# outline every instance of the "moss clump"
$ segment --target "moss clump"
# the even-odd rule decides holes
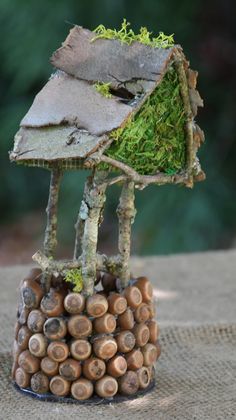
[[[68,270],[65,276],[65,281],[73,284],[74,286],[73,291],[80,293],[83,288],[83,281],[81,271],[81,269],[70,269],[72,270]]]
[[[185,167],[186,155],[185,126],[186,119],[182,99],[180,93],[180,87],[178,77],[174,68],[170,68],[160,84],[150,96],[135,116],[129,120],[125,127],[117,129],[110,133],[111,138],[115,139],[108,150],[106,151],[106,155],[127,164],[141,174],[153,174],[159,170],[171,175],[174,174]]]
[[[107,98],[112,98],[112,94],[110,93],[110,89],[111,83],[108,83],[98,82],[93,85],[96,91],[100,93],[103,96]]]
[[[92,40],[92,42],[100,38],[107,39],[114,39],[118,40],[123,43],[130,45],[132,42],[137,41],[143,44],[158,48],[168,48],[173,46],[174,44],[173,34],[168,36],[163,33],[164,32],[159,32],[159,35],[156,37],[152,37],[152,32],[149,32],[146,27],[141,27],[139,33],[135,34],[133,30],[130,27],[130,23],[123,19],[120,30],[104,28],[106,27],[104,25],[100,25],[93,31],[96,35]]]

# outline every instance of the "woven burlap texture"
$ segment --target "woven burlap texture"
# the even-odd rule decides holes
[[[157,313],[161,328],[162,354],[157,364],[157,385],[154,391],[138,399],[116,404],[90,406],[42,402],[21,394],[13,388],[10,378],[11,359],[8,348],[12,342],[17,299],[16,294],[17,285],[30,268],[21,266],[0,269],[0,278],[2,289],[0,298],[0,419],[23,420],[55,420],[73,419],[96,420],[103,419],[140,420],[227,420],[236,419],[236,348],[235,293],[236,251],[168,257],[133,259],[133,266],[137,275],[146,274],[153,280],[154,275],[157,279],[154,288],[158,291]]]

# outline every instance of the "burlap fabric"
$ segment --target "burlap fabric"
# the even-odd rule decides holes
[[[154,391],[144,397],[123,403],[95,406],[58,404],[34,400],[17,392],[12,386],[9,377],[11,362],[9,354],[9,346],[12,341],[16,302],[16,286],[30,267],[1,268],[0,273],[1,284],[0,307],[0,325],[1,329],[0,344],[0,419],[92,419],[148,419],[167,420],[177,419],[181,420],[204,419],[221,420],[236,419],[236,327],[235,316],[236,310],[235,299],[236,283],[235,279],[236,265],[236,251],[222,252],[157,258],[133,259],[133,266],[136,274],[148,274],[156,288],[158,316],[161,326],[162,355],[157,366],[157,385]]]

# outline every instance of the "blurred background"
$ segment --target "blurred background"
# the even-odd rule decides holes
[[[12,147],[14,135],[22,118],[30,106],[35,95],[42,87],[52,72],[49,57],[65,38],[73,23],[92,29],[101,23],[108,27],[118,27],[125,16],[137,31],[140,26],[146,26],[155,34],[162,30],[167,34],[175,33],[175,41],[182,45],[193,69],[197,69],[200,74],[198,87],[206,107],[199,111],[197,122],[205,132],[206,142],[199,152],[202,166],[207,175],[207,181],[198,184],[191,190],[175,186],[151,187],[137,193],[136,206],[138,211],[133,230],[133,253],[141,255],[176,253],[232,248],[236,246],[236,138],[235,96],[236,92],[236,27],[235,20],[236,4],[234,0],[182,0],[178,2],[174,0],[49,0],[0,0],[0,7],[0,214],[0,264],[12,264],[31,261],[31,256],[42,244],[45,221],[44,210],[47,202],[49,179],[48,171],[17,166],[8,162],[8,152]],[[60,196],[59,223],[59,256],[71,256],[74,238],[74,226],[82,195],[85,173],[71,171],[65,175]],[[100,251],[116,252],[117,224],[115,212],[119,194],[119,187],[115,186],[110,189],[106,207],[105,218],[100,237]]]

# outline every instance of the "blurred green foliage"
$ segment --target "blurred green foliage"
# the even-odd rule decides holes
[[[177,2],[173,0],[98,0],[83,1],[75,0],[42,0],[38,3],[34,0],[0,0],[0,57],[0,180],[1,224],[18,219],[24,213],[45,207],[47,199],[49,175],[47,171],[34,168],[18,167],[8,162],[8,151],[12,146],[13,137],[18,128],[19,123],[29,107],[34,97],[49,77],[52,70],[49,61],[49,57],[65,38],[72,24],[76,23],[89,28],[94,28],[101,23],[109,27],[118,27],[125,16],[135,30],[145,25],[156,34],[160,31],[175,34],[175,40],[183,46],[193,68],[200,71],[199,89],[205,101],[205,109],[201,111],[197,120],[206,133],[206,142],[200,153],[202,165],[207,174],[207,181],[196,185],[193,190],[170,186],[160,188],[152,187],[137,193],[137,207],[138,211],[134,231],[133,250],[137,253],[164,253],[213,249],[231,246],[236,233],[235,166],[236,159],[235,124],[235,60],[235,1],[210,0],[206,2],[202,0]],[[66,173],[61,194],[60,217],[60,238],[63,243],[71,245],[74,235],[73,228],[82,192],[85,174],[80,172]],[[112,243],[117,234],[113,232],[115,224],[115,216],[114,212],[118,198],[118,187],[112,187],[108,198],[106,210],[107,223],[111,226],[109,239]]]

